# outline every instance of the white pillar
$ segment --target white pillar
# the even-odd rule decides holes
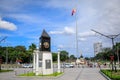
[[[39,75],[39,70],[38,72],[39,64],[39,54],[37,49],[36,51],[36,75]]]
[[[33,56],[33,73],[35,73],[36,65],[35,66],[36,63],[35,58],[36,60],[35,56],[36,58],[36,54],[34,49]]]
[[[56,72],[60,73],[60,52],[58,50],[58,71]]]

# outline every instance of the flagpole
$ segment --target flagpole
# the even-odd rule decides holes
[[[76,48],[77,60],[78,58],[78,33],[77,20],[77,13],[75,14],[76,26]],[[77,12],[77,11],[76,10],[76,12]]]
[[[76,8],[72,10],[72,17],[75,13],[75,20],[76,24],[75,22],[76,26],[76,35],[75,33],[76,39],[76,51],[77,61],[76,59],[77,65],[79,60],[78,59],[78,33],[77,20],[77,16],[76,12],[77,12]]]

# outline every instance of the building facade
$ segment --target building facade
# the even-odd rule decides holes
[[[94,54],[96,55],[100,52],[102,51],[102,43],[100,42],[96,42],[98,43],[94,43]]]

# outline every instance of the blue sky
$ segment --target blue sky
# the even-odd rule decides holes
[[[57,49],[60,48],[67,51],[71,54],[77,55],[78,54],[82,53],[84,57],[90,57],[94,55],[93,44],[97,42],[102,42],[104,48],[105,47],[111,47],[111,40],[107,38],[101,36],[91,31],[91,29],[93,29],[102,33],[106,35],[110,35],[119,34],[120,32],[120,0],[0,0],[0,39],[1,39],[6,36],[7,36],[7,38],[5,42],[0,43],[1,46],[10,46],[25,45],[27,49],[28,47],[32,42],[38,46],[39,44],[39,38],[44,28],[46,30],[51,37],[51,40],[52,52],[57,52]],[[78,34],[78,52],[80,53],[76,53],[76,42],[75,38],[76,34],[76,22],[77,20],[77,25],[78,29],[77,28]],[[72,8],[76,8],[77,11],[74,16],[71,16]],[[120,37],[115,38],[115,42],[119,42],[120,41]],[[76,14],[77,19],[75,17]]]

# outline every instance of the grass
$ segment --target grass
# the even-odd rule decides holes
[[[57,73],[59,72],[55,72],[52,74],[45,75],[41,74],[37,75],[40,76],[51,76],[55,77],[63,74],[63,72]],[[30,73],[22,74],[18,75],[21,76],[36,76],[35,73],[31,72]]]
[[[22,74],[18,75],[21,76],[35,76],[35,73],[31,72],[30,73]]]
[[[117,70],[117,72],[110,70],[101,70],[103,73],[113,80],[120,80],[120,70]]]
[[[14,70],[0,70],[0,73],[5,72],[9,72]]]
[[[40,74],[39,76],[58,76],[62,74],[63,74],[63,72],[57,73],[59,72],[55,72],[52,74],[44,75]]]

